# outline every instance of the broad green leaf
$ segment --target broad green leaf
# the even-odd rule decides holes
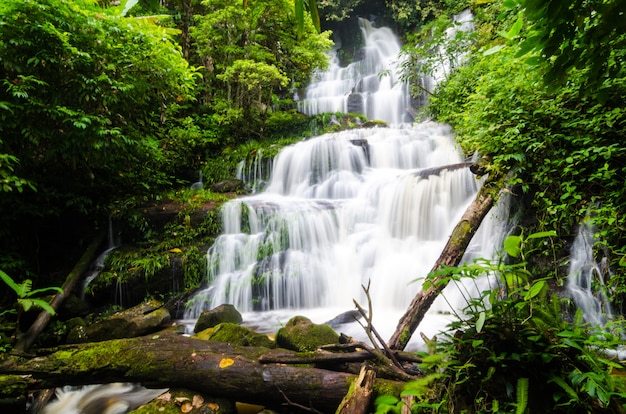
[[[122,0],[121,4],[123,5],[123,8],[120,14],[120,16],[126,16],[126,15],[130,9],[135,6],[138,2],[140,0]]]
[[[497,45],[483,52],[483,56],[488,56],[496,53],[503,49],[506,46],[504,45]]]
[[[503,37],[508,40],[512,40],[518,37],[520,31],[523,26],[523,21],[522,14],[520,13],[517,20],[516,21],[509,30],[508,32],[500,31],[497,33],[502,37]]]
[[[313,24],[318,33],[321,32],[321,23],[319,14],[316,2],[316,0],[309,0],[309,12],[310,12]]]
[[[20,288],[9,275],[7,275],[4,271],[0,270],[0,277],[13,291],[17,293],[20,292]]]
[[[503,243],[506,253],[510,256],[514,257],[518,257],[520,253],[520,249],[522,241],[521,236],[517,236],[511,235],[506,238]]]
[[[540,280],[533,283],[525,296],[525,300],[529,300],[533,298],[539,294],[544,288],[546,284],[545,280]]]
[[[517,6],[518,5],[518,1],[516,0],[505,0],[503,3],[503,7],[509,9],[511,9]]]
[[[486,319],[486,315],[484,311],[479,312],[479,316],[476,323],[476,332],[479,333],[481,332],[484,325]]]
[[[33,304],[47,311],[52,315],[54,316],[56,313],[54,309],[49,305],[49,303],[44,300],[40,299],[33,299]]]
[[[550,231],[546,231],[533,233],[526,237],[526,239],[544,238],[549,237],[555,237],[557,236],[556,231],[552,231],[554,230]]]
[[[47,291],[54,291],[58,293],[64,293],[63,289],[59,287],[48,287],[46,288],[41,288],[33,290],[29,293],[29,296],[33,296],[37,294],[49,292]]]

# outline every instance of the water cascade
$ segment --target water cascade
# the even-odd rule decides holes
[[[604,277],[610,273],[605,257],[599,263],[595,260],[593,252],[594,238],[594,228],[590,223],[584,222],[580,226],[570,252],[570,263],[566,289],[568,294],[574,302],[578,309],[582,310],[584,319],[592,325],[601,327],[614,317],[610,302],[606,293]]]
[[[272,172],[263,192],[226,203],[222,208],[223,231],[207,254],[209,268],[206,287],[189,301],[186,319],[195,320],[203,310],[225,303],[231,303],[244,314],[244,323],[262,332],[274,332],[292,316],[305,315],[318,324],[354,307],[353,299],[366,304],[363,287],[369,284],[375,325],[384,337],[390,338],[400,317],[422,285],[422,281],[440,254],[452,230],[480,187],[455,143],[450,127],[432,121],[412,125],[396,123],[388,127],[355,129],[314,137],[283,149],[271,162]],[[405,86],[398,83],[393,62],[400,50],[399,42],[388,28],[372,28],[368,21],[361,20],[360,26],[366,40],[363,59],[341,69],[335,63],[308,89],[307,99],[300,104],[309,113],[320,111],[346,111],[350,94],[360,93],[368,116],[399,123],[408,101]],[[429,335],[439,332],[450,319],[450,306],[463,307],[470,288],[463,286],[460,292],[451,286],[446,292],[446,300],[437,300],[419,330]],[[497,241],[495,219],[490,217],[482,226],[468,250],[467,257],[492,257]],[[361,339],[364,335],[359,325],[342,327],[341,331]],[[241,177],[259,176],[257,165],[246,171],[242,166]],[[390,70],[390,75],[379,78],[377,72]]]
[[[368,119],[382,120],[392,123],[410,122],[411,118],[408,113],[410,109],[410,98],[408,92],[408,85],[399,80],[400,55],[401,45],[394,33],[387,27],[375,28],[368,20],[360,18],[359,25],[364,41],[364,45],[354,62],[345,67],[341,67],[336,49],[331,59],[329,69],[316,75],[314,81],[307,89],[304,99],[298,102],[298,110],[308,115],[320,114],[325,112],[360,113],[365,114]]]

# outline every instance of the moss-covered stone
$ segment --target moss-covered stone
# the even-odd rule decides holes
[[[160,330],[172,319],[168,310],[162,307],[162,303],[152,300],[141,304],[137,306],[114,314],[110,317],[85,328],[84,340],[74,342],[81,342],[92,341],[97,342],[112,339],[116,339],[134,337],[143,335]]]
[[[305,317],[301,316],[297,316],[290,319],[285,326],[278,331],[276,335],[276,344],[280,347],[301,352],[310,351],[314,351],[323,345],[337,343],[339,342],[339,336],[330,326],[323,324],[319,325],[315,324]]]
[[[270,348],[275,348],[275,343],[265,335],[257,333],[246,327],[237,324],[229,323],[222,323],[214,327],[206,329],[196,334],[195,337],[205,340],[230,343],[230,344],[244,346],[254,346]]]
[[[199,317],[194,328],[194,332],[197,333],[209,328],[214,327],[221,323],[226,323],[241,324],[243,320],[241,315],[233,305],[228,304],[224,304],[212,309],[203,311]]]

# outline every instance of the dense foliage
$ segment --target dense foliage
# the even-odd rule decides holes
[[[250,139],[291,130],[296,134],[304,128],[302,117],[291,110],[290,90],[301,85],[318,65],[325,65],[325,52],[330,46],[327,33],[318,34],[309,19],[299,33],[292,2],[253,2],[246,9],[239,3],[186,0],[176,2],[124,1],[115,7],[113,2],[43,0],[27,1],[10,0],[0,4],[0,191],[2,251],[1,267],[12,272],[47,270],[47,256],[42,256],[38,245],[52,246],[55,234],[44,234],[45,229],[62,234],[79,245],[98,227],[105,225],[107,215],[123,212],[197,178],[206,160]]]
[[[543,1],[482,1],[474,8],[475,30],[472,35],[459,34],[452,41],[442,38],[451,21],[443,17],[433,20],[424,31],[413,34],[406,50],[409,59],[405,66],[407,79],[414,79],[414,72],[426,72],[442,59],[455,64],[459,51],[471,51],[463,65],[455,65],[432,93],[427,113],[454,126],[460,145],[468,156],[477,154],[490,162],[491,171],[506,172],[518,226],[504,244],[503,258],[495,263],[482,261],[443,271],[445,282],[493,275],[492,286],[480,299],[467,298],[465,313],[424,357],[425,378],[407,386],[405,394],[416,397],[412,412],[624,412],[626,396],[622,365],[613,361],[611,352],[621,349],[623,330],[621,318],[605,327],[590,326],[566,299],[547,292],[560,292],[566,278],[568,253],[577,228],[585,221],[596,225],[595,257],[607,264],[608,291],[614,304],[623,311],[626,266],[624,178],[626,174],[626,153],[622,141],[626,133],[626,112],[623,57],[626,48],[622,22],[623,1]],[[402,403],[393,398],[380,398],[377,412],[400,412]],[[599,277],[593,284],[601,288]]]
[[[485,19],[476,30],[481,36],[476,39],[475,50],[467,64],[455,71],[437,91],[430,109],[440,120],[451,123],[457,131],[460,143],[467,154],[478,153],[492,158],[492,167],[512,172],[511,181],[515,194],[525,201],[525,224],[532,230],[556,230],[566,248],[576,228],[587,217],[591,217],[598,228],[605,251],[600,252],[608,257],[617,273],[624,271],[626,248],[623,242],[626,225],[623,213],[626,209],[625,199],[622,195],[626,168],[626,151],[621,142],[626,132],[626,109],[623,98],[626,92],[622,80],[625,74],[620,65],[612,65],[613,76],[607,73],[598,90],[604,90],[602,96],[587,94],[585,85],[598,80],[586,67],[563,69],[563,76],[567,75],[567,82],[558,88],[543,76],[545,66],[522,48],[526,43],[523,14],[516,8],[502,8],[499,1],[477,10],[478,19]],[[610,49],[618,43],[610,42],[605,46],[611,50],[602,52],[614,56],[608,60],[618,62],[622,50]],[[623,291],[623,278],[617,275],[611,279],[616,292]],[[583,42],[587,40],[586,32],[581,31],[570,42]],[[547,71],[556,71],[556,66],[548,66]]]

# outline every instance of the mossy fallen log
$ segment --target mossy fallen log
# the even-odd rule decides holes
[[[163,332],[156,335],[92,343],[67,345],[30,359],[12,356],[0,365],[0,375],[18,376],[39,388],[49,388],[67,385],[119,382],[137,382],[149,387],[174,387],[190,389],[208,395],[268,406],[277,406],[287,403],[294,403],[323,412],[335,412],[357,375],[318,368],[312,365],[296,366],[260,362],[261,357],[271,350],[260,347],[242,347],[220,342],[204,341],[167,332]],[[374,395],[399,395],[403,382],[381,379],[376,379],[373,385]]]

